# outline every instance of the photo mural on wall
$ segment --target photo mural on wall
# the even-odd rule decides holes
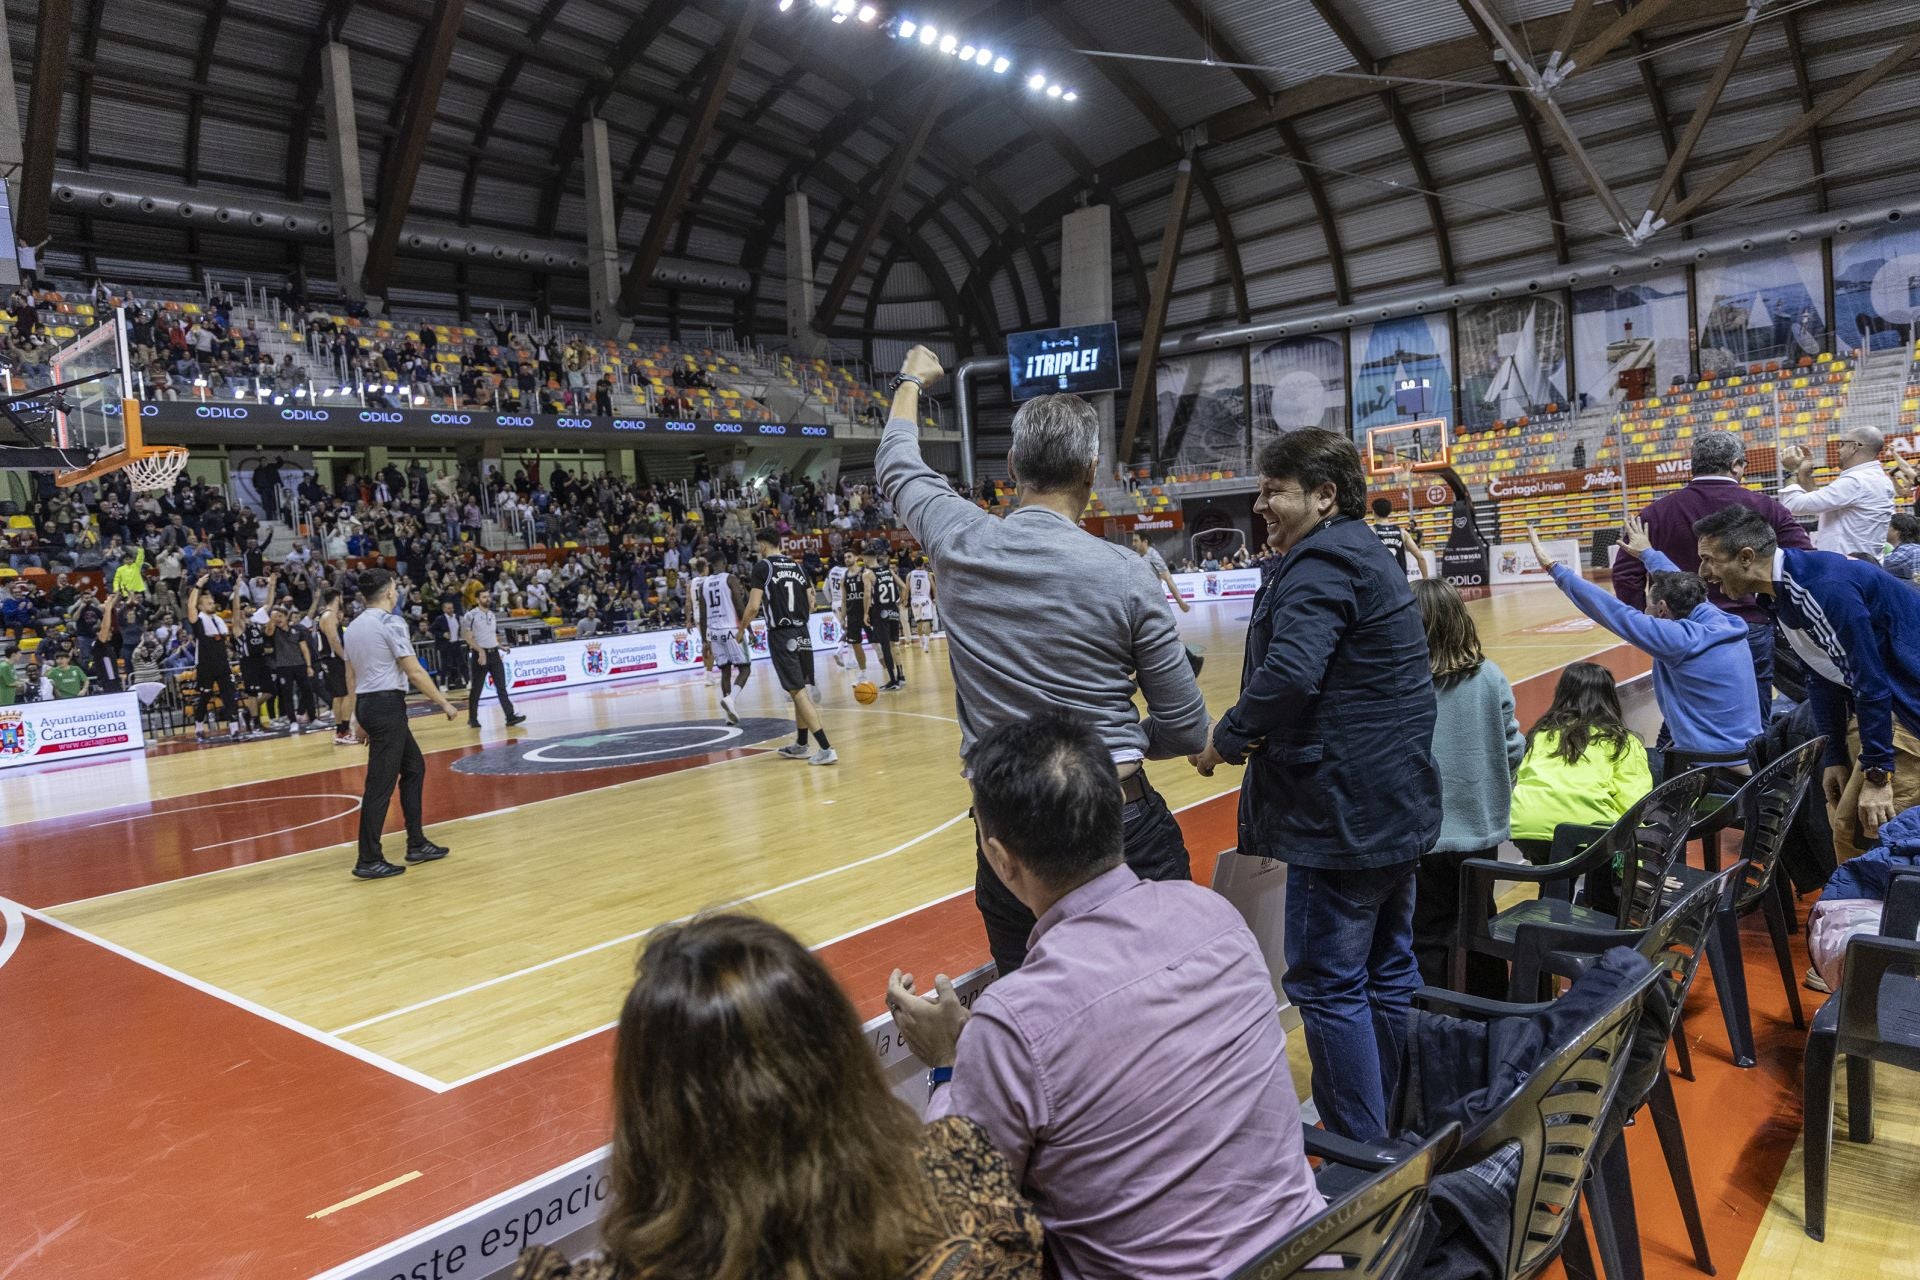
[[[1575,386],[1584,402],[1605,404],[1625,398],[1620,376],[1645,369],[1647,393],[1657,395],[1670,385],[1675,376],[1690,373],[1688,298],[1684,273],[1674,272],[1622,285],[1610,284],[1573,292],[1573,331]]]
[[[1824,301],[1824,271],[1818,243],[1804,243],[1733,259],[1701,264],[1695,271],[1700,369],[1712,372],[1767,361],[1791,362],[1831,350]]]
[[[1833,252],[1836,342],[1841,351],[1857,348],[1867,352],[1899,349],[1913,340],[1915,319],[1920,317],[1920,228],[1886,228],[1833,241]]]
[[[1250,399],[1254,448],[1273,436],[1304,427],[1315,427],[1346,433],[1346,357],[1340,334],[1283,339],[1253,346],[1250,359]]]
[[[1408,316],[1353,328],[1350,340],[1353,427],[1356,437],[1363,438],[1367,428],[1429,417],[1454,418],[1451,331],[1447,314]]]
[[[1156,365],[1156,394],[1158,433],[1157,459],[1174,471],[1192,471],[1245,466],[1248,444],[1248,407],[1244,347],[1165,358]]]
[[[1557,294],[1467,304],[1458,309],[1458,352],[1461,401],[1457,425],[1460,430],[1488,429],[1495,421],[1508,421],[1544,410],[1550,404],[1565,406],[1568,399],[1565,301]]]

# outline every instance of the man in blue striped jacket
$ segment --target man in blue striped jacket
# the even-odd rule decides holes
[[[1755,592],[1772,595],[1783,634],[1808,668],[1808,697],[1822,732],[1829,736],[1822,782],[1842,859],[1870,846],[1881,825],[1920,800],[1920,594],[1874,565],[1834,553],[1780,549],[1772,525],[1745,507],[1727,507],[1695,524],[1703,579],[1719,583],[1730,597]]]

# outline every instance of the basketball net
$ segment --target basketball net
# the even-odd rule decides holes
[[[189,458],[189,449],[173,448],[145,455],[127,463],[121,468],[133,490],[139,492],[155,492],[170,489],[185,467]]]

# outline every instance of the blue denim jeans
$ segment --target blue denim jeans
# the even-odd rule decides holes
[[[1761,725],[1763,732],[1770,723],[1772,718],[1773,681],[1775,664],[1774,657],[1776,634],[1771,621],[1761,624],[1748,623],[1747,641],[1757,680],[1761,714]]]
[[[1312,1097],[1326,1127],[1360,1142],[1378,1141],[1389,1135],[1388,1107],[1396,1086],[1408,1012],[1421,983],[1412,945],[1416,861],[1390,867],[1348,871],[1289,866],[1285,913],[1286,995],[1300,1009],[1312,1070]]]

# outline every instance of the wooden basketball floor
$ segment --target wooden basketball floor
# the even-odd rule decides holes
[[[770,754],[790,739],[785,700],[761,663],[740,700],[743,727],[729,730],[704,679],[641,680],[523,699],[529,722],[508,736],[491,706],[480,734],[436,717],[413,721],[428,762],[428,826],[453,855],[384,883],[349,877],[364,757],[320,734],[0,772],[0,1116],[9,1156],[0,1162],[0,1276],[299,1277],[325,1270],[598,1147],[606,1140],[610,1029],[643,936],[659,924],[722,904],[765,913],[820,949],[864,1016],[875,1015],[891,967],[960,974],[987,959],[971,896],[974,855],[943,646],[928,655],[907,647],[908,690],[860,708],[845,676],[821,659],[827,727],[843,763],[818,769]],[[1837,1150],[1830,1244],[1815,1247],[1800,1234],[1797,1173],[1799,1037],[1786,1022],[1780,982],[1756,946],[1749,978],[1763,1058],[1755,1071],[1733,1070],[1705,977],[1689,1020],[1699,1079],[1678,1086],[1721,1274],[1916,1274],[1914,1215],[1879,1212],[1889,1190],[1920,1194],[1920,1110],[1900,1072],[1882,1071],[1879,1141]],[[1527,585],[1472,602],[1490,651],[1517,685],[1524,724],[1540,712],[1563,663],[1597,653],[1624,677],[1646,668],[1547,588]],[[1207,780],[1170,761],[1152,774],[1180,815],[1200,880],[1234,839],[1234,771]],[[1656,1150],[1642,1125],[1631,1134],[1650,1274],[1692,1275]],[[1200,604],[1181,625],[1208,657],[1202,684],[1216,713],[1237,689],[1247,605]]]

